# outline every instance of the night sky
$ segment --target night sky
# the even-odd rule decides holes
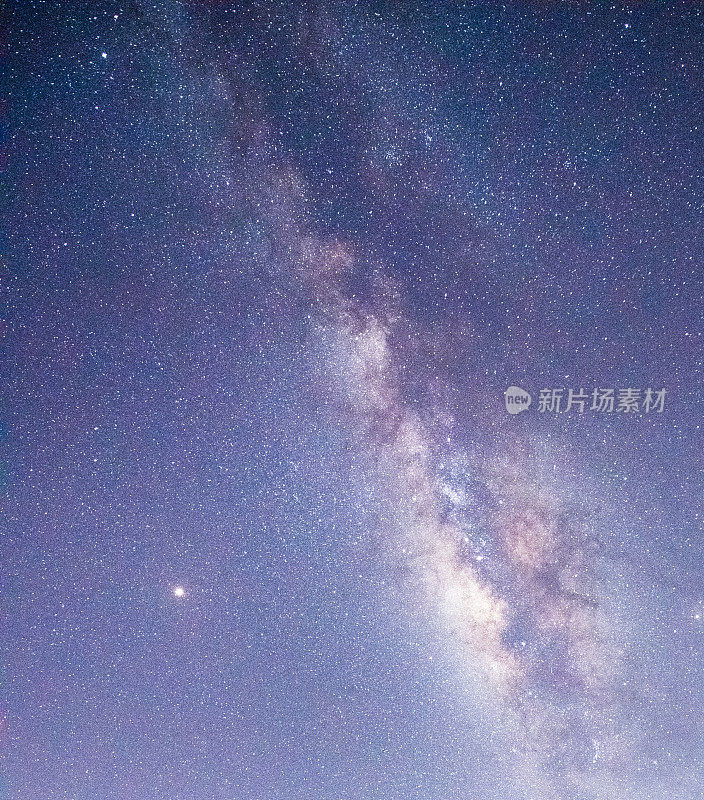
[[[703,432],[704,8],[693,2],[185,2],[22,2],[5,6],[5,243],[1,486],[7,508],[1,541],[0,800],[700,800],[704,795],[704,439]],[[528,409],[509,414],[509,386],[532,396]]]

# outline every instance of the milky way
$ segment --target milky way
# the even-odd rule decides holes
[[[3,484],[9,511],[3,547],[2,799],[231,800],[694,800],[704,796],[702,466],[702,14],[693,4],[495,3],[308,4],[164,2],[25,4],[9,12],[9,269]],[[526,411],[508,415],[503,396],[509,385],[533,396]],[[592,393],[612,387],[617,400],[612,411],[590,406]],[[565,393],[559,413],[538,400],[552,388]],[[645,405],[646,390],[666,390],[661,408]],[[617,403],[621,386],[641,400],[636,408]],[[589,398],[582,408],[568,406],[569,388]]]

